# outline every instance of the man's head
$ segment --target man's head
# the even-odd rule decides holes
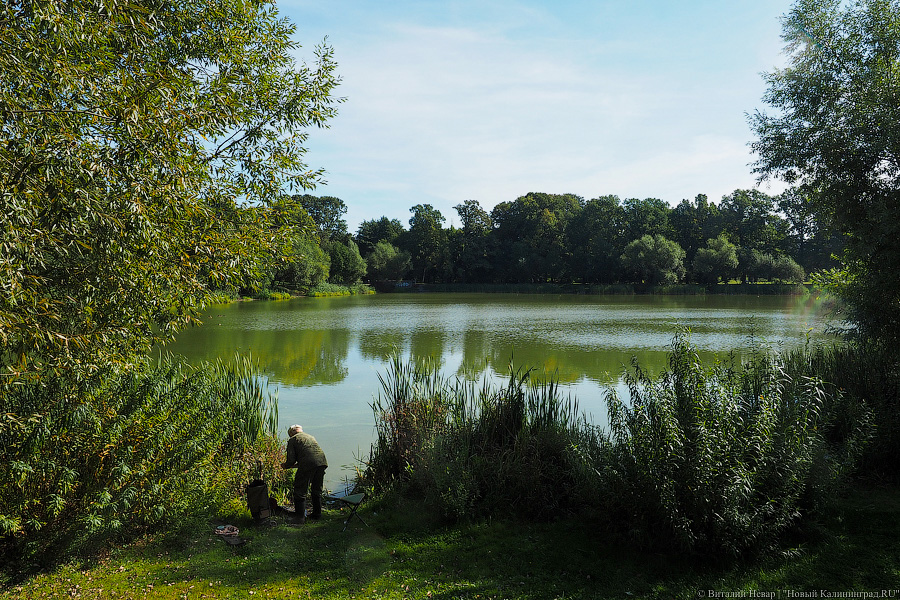
[[[292,437],[297,434],[301,432],[302,432],[302,428],[300,425],[296,424],[291,426],[288,429],[288,433],[289,437]]]

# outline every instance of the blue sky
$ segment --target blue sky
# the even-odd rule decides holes
[[[327,183],[311,193],[341,197],[348,207],[347,222],[352,233],[361,221],[386,216],[408,224],[411,206],[430,203],[446,217],[445,226],[460,224],[454,206],[468,199],[477,199],[486,210],[530,192],[573,193],[588,199],[612,193],[623,199],[658,197],[672,205],[703,192],[716,202],[735,189],[755,187],[746,114],[764,108],[762,73],[783,64],[779,17],[791,7],[787,0],[669,1],[647,0],[583,1],[455,0],[381,1],[373,0],[283,0],[279,11],[297,25],[298,57],[311,62],[313,47],[327,36],[334,49],[342,82],[337,94],[347,98],[329,129],[311,132],[307,163],[327,169]],[[759,189],[778,194],[784,186],[775,181]]]

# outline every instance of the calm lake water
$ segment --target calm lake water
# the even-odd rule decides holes
[[[604,395],[611,387],[623,391],[620,376],[635,355],[643,366],[655,374],[665,367],[670,342],[679,326],[690,328],[692,342],[706,359],[727,358],[729,350],[746,351],[752,336],[770,347],[802,347],[808,338],[824,340],[827,316],[819,297],[746,296],[612,296],[463,294],[383,294],[379,295],[245,302],[213,307],[203,319],[205,325],[185,331],[165,349],[193,361],[233,358],[235,352],[250,353],[263,367],[271,386],[278,388],[281,430],[296,422],[320,441],[330,461],[325,485],[335,488],[368,451],[374,438],[374,420],[371,404],[380,391],[377,373],[385,374],[392,355],[398,354],[405,360],[430,357],[447,377],[502,379],[510,363],[536,369],[537,374],[555,374],[564,392],[576,398],[582,411],[598,424],[606,423]]]

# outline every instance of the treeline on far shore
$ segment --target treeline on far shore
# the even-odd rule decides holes
[[[615,295],[739,295],[805,295],[818,288],[809,284],[760,282],[754,283],[731,282],[705,285],[695,284],[658,285],[654,286],[641,284],[607,284],[499,283],[447,283],[421,284],[409,282],[380,281],[372,283],[376,291],[391,292],[495,293],[528,294]]]
[[[391,290],[391,282],[405,281],[412,284],[471,285],[500,292],[510,285],[607,286],[611,293],[641,293],[653,289],[684,285],[709,286],[736,280],[744,284],[763,281],[781,284],[801,283],[812,273],[835,267],[834,257],[843,249],[843,237],[817,225],[802,191],[791,189],[774,197],[756,190],[736,190],[715,203],[702,194],[672,207],[658,198],[624,199],[609,194],[588,200],[571,194],[529,193],[509,202],[500,202],[489,213],[475,200],[466,200],[455,207],[460,225],[445,228],[446,217],[428,203],[412,207],[408,226],[387,216],[362,222],[355,234],[350,233],[343,217],[348,208],[342,199],[328,196],[297,195],[278,201],[271,210],[312,220],[316,228],[300,227],[294,254],[285,261],[276,264],[260,283],[260,289],[309,290],[325,285],[367,283]]]

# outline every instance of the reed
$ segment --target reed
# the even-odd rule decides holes
[[[528,370],[510,368],[506,385],[496,387],[486,380],[479,382],[443,378],[431,362],[404,363],[395,357],[386,376],[379,375],[383,390],[373,404],[377,435],[362,479],[379,492],[410,492],[426,500],[448,520],[462,520],[495,514],[516,515],[543,520],[560,513],[575,511],[595,490],[589,480],[594,476],[579,448],[599,445],[598,432],[583,419],[574,400],[562,397],[555,382],[533,385]]]
[[[619,398],[613,388],[607,394],[609,428],[603,430],[586,422],[574,399],[562,396],[555,380],[536,385],[529,370],[511,368],[505,385],[443,377],[432,363],[394,361],[381,380],[382,390],[373,405],[377,435],[362,478],[364,483],[380,494],[408,494],[451,521],[510,515],[539,520],[575,512],[587,517],[597,530],[644,547],[718,555],[743,556],[777,552],[785,536],[804,524],[804,518],[821,514],[873,446],[873,423],[885,416],[888,441],[896,409],[888,389],[897,381],[865,361],[858,348],[811,349],[778,355],[755,345],[748,356],[704,366],[690,342],[689,331],[681,331],[673,339],[667,370],[653,378],[636,361],[626,375],[629,398]],[[880,394],[878,402],[862,399],[863,394]]]

